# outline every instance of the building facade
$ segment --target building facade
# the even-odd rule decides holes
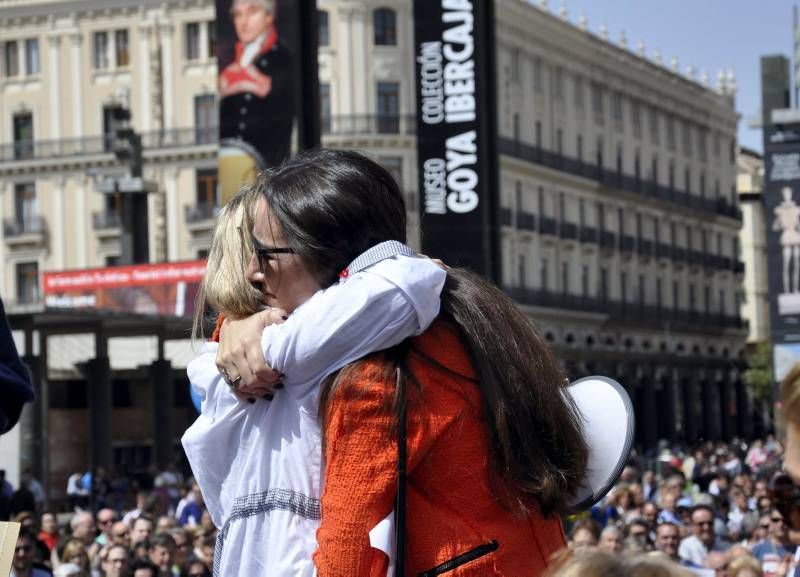
[[[742,220],[736,193],[734,79],[723,76],[716,90],[578,25],[522,0],[497,0],[497,121],[499,126],[502,284],[530,316],[561,357],[571,378],[599,372],[615,377],[628,388],[640,414],[638,440],[650,447],[660,438],[689,441],[751,433],[747,396],[739,375],[747,331],[739,313],[742,294],[739,230]],[[42,271],[114,265],[120,253],[118,199],[94,191],[97,176],[122,171],[108,148],[109,109],[120,101],[131,105],[134,127],[143,133],[146,177],[159,183],[148,203],[151,262],[187,260],[205,256],[216,207],[216,65],[214,57],[214,8],[212,0],[49,0],[13,0],[0,8],[0,28],[7,30],[0,57],[0,167],[2,222],[0,282],[4,297],[22,309],[41,300],[38,280]],[[413,17],[411,0],[319,0],[319,70],[323,145],[364,150],[388,167],[408,196],[410,244],[418,246]],[[152,358],[168,360],[177,380],[192,350],[184,343],[158,340],[151,348],[161,351],[141,361],[131,345],[109,351],[111,373],[126,370],[144,383]],[[50,380],[81,378],[75,355],[60,360],[61,374],[48,369]],[[115,431],[113,446],[147,446],[154,437]]]

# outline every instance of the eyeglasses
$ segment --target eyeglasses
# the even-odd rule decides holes
[[[15,553],[18,552],[30,553],[33,549],[33,545],[21,545],[23,546],[19,546],[15,547]]]
[[[267,265],[270,261],[275,260],[274,255],[279,254],[291,254],[295,253],[295,250],[289,247],[267,247],[261,244],[255,237],[253,240],[254,247],[254,251],[259,262],[259,268],[262,273],[266,272]]]
[[[700,521],[698,522],[693,522],[694,525],[702,527],[703,526],[713,526],[713,521]]]
[[[784,518],[780,517],[782,518],[771,517],[771,522],[776,523],[782,523],[784,522]]]
[[[762,524],[764,525],[759,525],[759,528],[764,529],[769,529],[769,524]]]
[[[114,522],[114,519],[108,519],[106,520],[98,520],[98,524],[103,525],[109,524]]]

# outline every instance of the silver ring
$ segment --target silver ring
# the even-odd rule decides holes
[[[230,388],[234,391],[238,390],[238,385],[242,378],[240,374],[239,376],[238,376],[234,379],[227,379],[227,382]]]

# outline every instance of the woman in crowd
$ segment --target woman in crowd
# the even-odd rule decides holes
[[[392,511],[398,487],[398,430],[407,425],[406,468],[408,523],[404,533],[407,574],[437,574],[445,568],[460,568],[460,575],[539,575],[551,554],[565,545],[559,514],[585,474],[587,451],[574,407],[563,394],[565,379],[555,358],[526,318],[501,291],[475,274],[451,269],[443,294],[441,316],[424,334],[381,353],[348,364],[321,387],[318,416],[323,423],[325,476],[316,565],[320,576],[369,576],[381,559],[370,546],[370,530]],[[395,182],[382,167],[354,152],[321,151],[299,156],[255,183],[260,193],[253,232],[257,249],[247,272],[252,283],[261,286],[269,304],[292,313],[316,293],[355,269],[355,258],[381,242],[405,242],[406,226],[404,200]],[[264,361],[247,346],[249,326],[224,323],[217,363],[232,378],[255,383],[252,360]]]

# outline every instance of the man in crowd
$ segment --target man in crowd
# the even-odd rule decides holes
[[[656,529],[655,548],[664,553],[674,562],[679,562],[680,558],[678,552],[679,545],[681,540],[679,527],[673,523],[666,522],[658,525]]]
[[[159,577],[159,572],[158,567],[148,560],[146,559],[136,559],[131,565],[127,575],[131,577]]]
[[[598,548],[615,555],[620,553],[623,548],[623,535],[619,528],[613,525],[608,525],[602,530],[598,544]]]
[[[199,525],[202,517],[202,514],[205,509],[205,504],[199,487],[195,482],[192,486],[192,492],[193,500],[184,506],[180,519],[181,526],[194,526]]]
[[[170,577],[172,569],[175,547],[175,542],[169,534],[163,533],[155,536],[150,542],[148,548],[148,557],[151,562],[158,567],[159,573],[159,577]]]
[[[104,577],[127,577],[128,565],[128,549],[122,545],[112,544],[108,548],[101,565],[103,571]]]
[[[79,540],[83,543],[89,556],[90,560],[94,559],[100,548],[98,544],[94,542],[96,534],[96,527],[92,513],[82,511],[74,515],[70,521],[70,525],[72,532],[72,538]]]
[[[131,542],[130,531],[129,527],[123,521],[117,521],[112,525],[110,533],[110,544],[115,545],[120,545],[126,548],[126,550],[130,549]]]
[[[701,504],[695,506],[692,510],[690,518],[692,535],[685,538],[680,544],[678,553],[681,559],[692,563],[696,566],[702,567],[705,559],[710,551],[725,551],[729,548],[729,544],[721,539],[717,539],[714,532],[714,510],[708,505]]]
[[[133,523],[131,531],[131,542],[133,547],[142,542],[150,539],[153,532],[154,525],[153,520],[145,516],[139,516]]]
[[[100,530],[100,534],[96,537],[95,542],[99,544],[102,547],[112,542],[111,533],[113,526],[116,521],[116,514],[111,508],[103,508],[98,511],[96,518],[96,522],[97,526]]]
[[[22,528],[17,539],[10,577],[48,577],[49,573],[33,567],[34,563],[36,543],[36,536],[28,528]]]

